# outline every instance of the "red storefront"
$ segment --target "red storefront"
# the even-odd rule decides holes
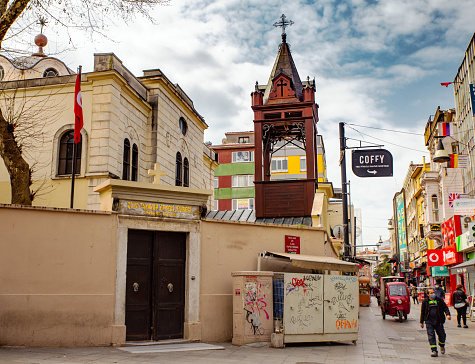
[[[449,268],[452,266],[463,262],[463,257],[461,253],[457,252],[456,244],[455,243],[443,248],[439,249],[431,249],[427,250],[428,271],[428,275],[432,275],[431,267],[441,267],[443,266]],[[457,283],[457,276],[448,274],[448,277],[432,277],[435,279],[442,282],[446,292],[446,300],[447,304],[451,305],[451,293],[455,291]]]

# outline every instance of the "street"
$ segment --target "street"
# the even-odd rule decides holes
[[[430,358],[430,350],[425,329],[420,328],[419,323],[420,305],[412,305],[410,314],[407,321],[401,323],[390,317],[382,320],[380,309],[373,297],[371,307],[360,307],[360,325],[359,338],[356,345],[349,343],[325,343],[288,345],[283,349],[273,349],[267,345],[247,345],[239,347],[226,343],[217,345],[224,346],[225,350],[213,350],[161,353],[135,354],[125,352],[113,347],[77,348],[30,348],[4,347],[0,348],[0,363],[46,363],[50,364],[65,363],[162,363],[166,364],[177,363],[256,363],[314,364],[319,363],[449,363],[475,363],[475,323],[468,322],[469,329],[456,328],[456,311],[451,307],[452,320],[447,322],[445,326],[447,334],[446,354],[435,358]]]

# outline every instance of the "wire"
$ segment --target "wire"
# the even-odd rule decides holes
[[[360,132],[359,131],[355,129],[350,127],[350,128],[363,135],[365,135],[376,140],[379,140],[385,143],[389,144],[402,148],[416,151],[421,153],[428,154],[430,153],[427,151],[423,151],[405,146],[404,146],[386,141],[382,139],[371,136],[371,135]]]
[[[424,134],[410,132],[404,131],[395,130],[382,128],[367,126],[360,125],[356,124],[348,123],[344,123],[347,125],[351,125],[365,128],[369,128],[374,129],[388,131],[399,133],[409,134],[414,135],[423,136]]]

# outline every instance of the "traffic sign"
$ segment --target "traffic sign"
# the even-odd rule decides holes
[[[352,170],[355,175],[359,177],[389,177],[393,175],[393,159],[392,155],[389,151],[382,149],[362,149],[352,151]]]

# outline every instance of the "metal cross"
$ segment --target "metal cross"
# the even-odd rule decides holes
[[[286,26],[290,26],[294,24],[294,22],[290,20],[287,21],[286,18],[285,14],[282,14],[281,19],[280,21],[274,23],[273,26],[276,27],[282,27],[282,34],[285,34],[285,28]]]

